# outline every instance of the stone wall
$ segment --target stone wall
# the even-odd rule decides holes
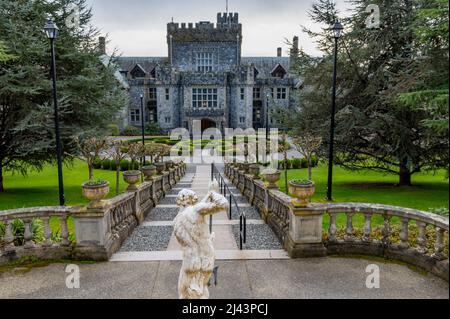
[[[108,200],[101,208],[77,207],[41,207],[4,211],[0,211],[0,223],[4,224],[5,232],[0,239],[0,265],[14,261],[24,257],[36,257],[46,260],[68,259],[79,260],[107,261],[114,253],[118,251],[123,243],[138,225],[142,223],[146,215],[185,174],[186,166],[183,162],[165,170],[161,176],[155,176],[138,187],[137,191],[130,191]],[[13,234],[13,223],[16,219],[24,222],[25,232],[22,239]],[[32,224],[37,220],[41,221],[44,229],[43,240],[36,239]],[[60,227],[59,240],[55,240],[58,236],[52,232],[50,225],[50,219],[60,219]],[[75,234],[69,235],[68,224],[69,220],[73,220],[75,227]]]
[[[293,205],[293,198],[274,188],[269,189],[263,181],[245,173],[244,166],[240,164],[225,164],[225,174],[229,179],[259,211],[262,217],[275,232],[289,254],[292,258],[325,256],[334,255],[360,255],[377,256],[389,259],[394,259],[420,267],[448,281],[449,277],[449,257],[448,253],[449,219],[437,215],[406,208],[375,204],[359,203],[311,204],[304,207],[298,207]],[[364,225],[362,229],[356,229],[354,223],[355,215],[362,215],[364,219]],[[381,216],[385,222],[374,232],[373,216]],[[346,223],[341,230],[337,221],[338,215],[344,215]],[[323,230],[323,221],[325,217],[329,218],[329,229]]]

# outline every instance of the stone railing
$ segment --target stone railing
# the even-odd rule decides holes
[[[295,207],[292,203],[293,198],[281,192],[277,189],[268,189],[262,181],[245,174],[233,165],[227,164],[225,168],[225,174],[252,203],[258,210],[263,218],[279,238],[292,258],[305,257],[314,257],[332,255],[365,255],[378,256],[401,261],[420,267],[447,280],[449,272],[448,241],[449,219],[437,215],[412,209],[383,205],[360,203],[312,204],[306,207]],[[244,179],[251,179],[253,186],[245,183],[239,188]]]
[[[142,183],[136,191],[129,191],[104,202],[100,208],[89,208],[89,206],[71,207],[46,207],[19,209],[0,212],[0,265],[25,257],[33,256],[41,259],[52,260],[66,259],[104,261],[108,260],[112,254],[118,251],[123,243],[138,225],[143,222],[145,217],[164,195],[164,190],[169,190],[185,175],[186,165],[183,163],[175,165],[162,176],[153,176],[150,181]]]

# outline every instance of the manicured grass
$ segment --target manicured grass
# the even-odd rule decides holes
[[[4,184],[6,191],[5,193],[0,193],[0,210],[4,210],[17,208],[41,206],[59,206],[57,168],[53,166],[46,166],[43,171],[39,172],[35,171],[30,171],[28,175],[24,177],[18,174],[12,175],[6,172]],[[88,180],[88,171],[87,166],[84,162],[77,160],[73,166],[64,167],[63,171],[64,175],[64,186],[67,206],[73,206],[86,204],[87,202],[82,196],[82,192],[81,185]],[[103,179],[109,181],[111,190],[109,196],[110,198],[115,196],[115,172],[111,171],[95,170],[95,179]],[[121,176],[120,186],[122,191],[127,187]]]
[[[334,167],[333,196],[334,202],[361,202],[385,204],[389,205],[413,208],[427,211],[431,208],[449,207],[448,195],[449,193],[449,186],[445,171],[441,171],[436,174],[428,173],[424,173],[413,175],[413,187],[399,187],[395,186],[398,181],[398,177],[368,170],[358,172],[345,170],[339,167]],[[327,180],[327,167],[322,164],[313,170],[313,179],[316,184],[316,193],[313,199],[314,202],[326,202]],[[307,169],[288,170],[288,179],[308,179]],[[284,173],[283,171],[279,184],[280,190],[284,192]]]

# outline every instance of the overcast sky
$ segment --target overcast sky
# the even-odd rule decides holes
[[[110,42],[108,50],[116,48],[125,56],[167,56],[166,32],[168,23],[173,19],[175,23],[187,22],[210,21],[216,23],[217,12],[224,12],[226,7],[226,0],[87,0],[94,10],[93,23],[104,33],[109,35]],[[229,12],[239,12],[240,21],[243,25],[243,56],[276,56],[277,47],[283,47],[283,55],[287,54],[288,47],[284,39],[292,39],[294,35],[300,36],[300,45],[307,53],[319,55],[312,40],[301,32],[301,25],[311,27],[311,22],[306,14],[315,0],[229,0]],[[337,0],[339,8],[345,15],[348,4],[343,0]]]

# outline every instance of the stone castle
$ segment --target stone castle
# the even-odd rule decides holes
[[[237,13],[218,13],[216,24],[210,22],[184,23],[179,24],[172,22],[167,24],[168,57],[121,57],[117,60],[122,76],[126,79],[129,89],[129,104],[124,125],[141,126],[141,95],[144,106],[144,123],[157,123],[164,132],[181,127],[192,130],[194,120],[200,120],[202,131],[213,126],[222,130],[226,128],[265,128],[267,123],[271,128],[277,125],[270,115],[273,109],[294,107],[296,103],[296,91],[300,85],[300,80],[290,74],[292,57],[298,52],[298,37],[294,38],[291,57],[282,57],[282,48],[278,48],[276,57],[241,57],[241,47],[243,39],[241,22]]]

